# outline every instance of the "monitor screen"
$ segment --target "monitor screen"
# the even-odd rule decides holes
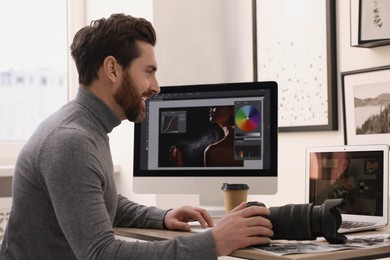
[[[140,193],[202,194],[207,192],[210,197],[214,193],[218,197],[222,183],[247,183],[250,188],[249,192],[255,194],[276,194],[277,186],[277,84],[273,82],[248,82],[242,83],[196,85],[161,87],[161,92],[153,96],[146,102],[145,111],[146,116],[143,122],[135,124],[134,169],[134,191]]]

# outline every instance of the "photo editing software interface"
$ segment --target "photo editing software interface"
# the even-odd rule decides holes
[[[270,124],[271,120],[270,89],[229,87],[228,83],[225,87],[182,87],[162,88],[161,93],[153,96],[146,103],[146,116],[143,122],[136,124],[136,154],[135,162],[139,170],[134,174],[158,176],[164,172],[164,176],[170,175],[174,176],[181,175],[196,176],[200,175],[211,176],[227,175],[236,176],[244,175],[249,176],[258,175],[259,170],[269,169],[271,164],[271,151],[277,147],[271,147],[272,142]],[[272,171],[260,171],[264,174],[273,174]]]
[[[310,201],[318,205],[322,204],[327,199],[333,199],[342,198],[344,201],[343,205],[339,207],[340,213],[375,216],[383,216],[383,197],[384,193],[383,186],[384,185],[383,170],[384,164],[382,151],[349,151],[347,152],[319,152],[310,154]]]

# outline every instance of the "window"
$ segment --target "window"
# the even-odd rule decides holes
[[[124,1],[120,0],[107,1],[103,0],[13,0],[6,3],[0,3],[0,29],[1,35],[0,58],[0,170],[3,165],[13,165],[19,152],[25,141],[29,138],[40,122],[67,102],[69,96],[72,100],[76,93],[78,85],[78,77],[75,65],[69,53],[69,47],[76,32],[82,27],[89,24],[91,20],[108,16],[112,13],[126,13],[151,19],[152,15],[152,0],[143,1],[135,0]]]
[[[50,114],[66,103],[68,98],[67,61],[68,57],[66,0],[55,1],[49,0],[14,0],[0,6],[0,29],[1,33],[0,62],[0,142],[22,142],[28,139],[39,123]]]

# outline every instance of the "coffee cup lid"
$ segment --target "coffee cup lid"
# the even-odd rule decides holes
[[[248,190],[249,188],[250,187],[246,184],[235,184],[223,183],[222,187],[220,188],[223,190]]]

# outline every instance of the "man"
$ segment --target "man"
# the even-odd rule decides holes
[[[227,215],[211,230],[190,236],[180,237],[167,241],[139,243],[116,240],[113,231],[113,227],[142,227],[146,228],[190,230],[187,221],[196,220],[204,227],[214,225],[211,217],[204,209],[186,206],[168,211],[136,204],[117,194],[113,177],[113,166],[107,134],[123,120],[140,121],[144,118],[146,98],[160,91],[156,78],[157,63],[155,58],[154,47],[156,41],[155,32],[151,24],[145,19],[116,14],[107,19],[98,20],[80,30],[75,36],[70,49],[78,70],[80,87],[75,100],[70,102],[43,122],[25,145],[18,158],[13,179],[13,203],[9,220],[0,254],[0,259],[214,259],[220,255],[226,255],[237,249],[255,244],[268,243],[272,234],[270,221],[260,215],[269,213],[268,209],[261,207],[245,207],[244,203]]]

